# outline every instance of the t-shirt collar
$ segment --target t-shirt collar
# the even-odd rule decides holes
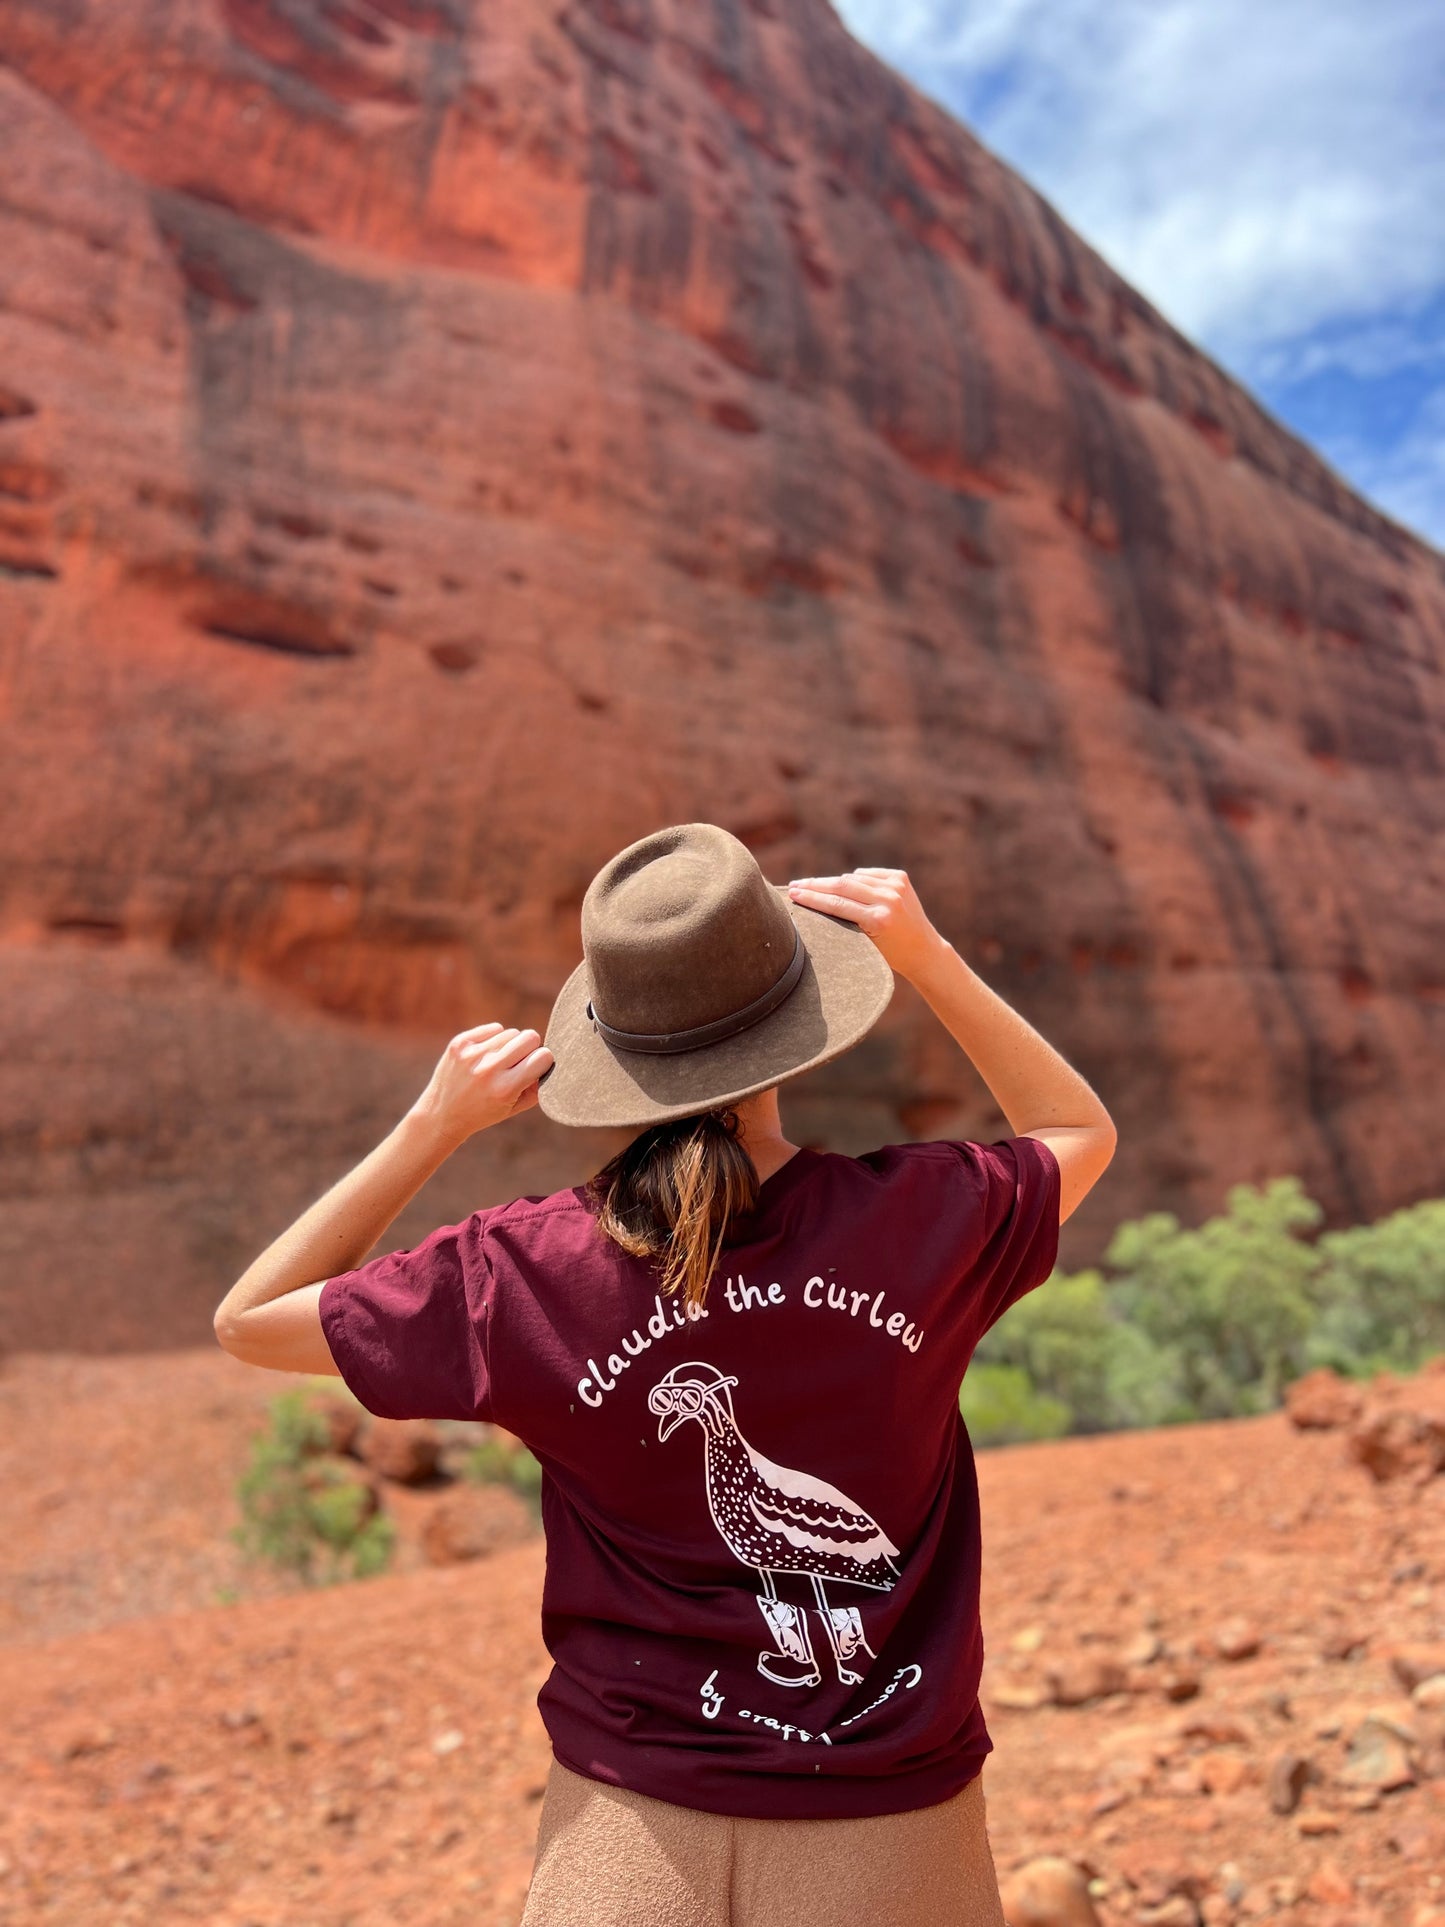
[[[740,1215],[733,1223],[747,1234],[812,1172],[821,1161],[821,1154],[808,1146],[799,1148],[785,1163],[761,1182],[753,1210],[749,1213]],[[725,1243],[739,1242],[731,1228]]]

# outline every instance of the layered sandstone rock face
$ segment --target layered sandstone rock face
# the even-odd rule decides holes
[[[493,1015],[538,1022],[578,953],[577,908],[590,874],[619,845],[665,822],[708,817],[744,836],[774,878],[856,862],[906,864],[949,937],[1095,1083],[1121,1126],[1115,1166],[1064,1234],[1065,1263],[1095,1255],[1118,1218],[1158,1206],[1197,1220],[1236,1182],[1297,1171],[1339,1222],[1445,1190],[1438,1087],[1445,1030],[1443,560],[1364,502],[1124,284],[1014,174],[852,40],[822,0],[68,0],[10,0],[0,15],[0,661],[7,805],[0,828],[0,1128],[6,1147],[2,1343],[104,1346],[200,1339],[235,1270],[406,1108],[449,1031]],[[850,1150],[901,1136],[1007,1132],[974,1074],[904,991],[872,1040],[795,1093],[797,1132]],[[389,1245],[492,1199],[579,1178],[603,1146],[530,1119],[464,1150],[394,1229]]]

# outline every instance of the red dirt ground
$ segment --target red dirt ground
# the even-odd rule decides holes
[[[535,1539],[469,1565],[427,1568],[416,1553],[415,1524],[430,1495],[405,1493],[400,1570],[351,1585],[306,1592],[248,1574],[225,1538],[249,1438],[274,1391],[297,1382],[203,1351],[121,1359],[12,1356],[0,1374],[0,1704],[0,1919],[6,1926],[203,1922],[209,1927],[508,1927],[522,1908],[549,1749],[533,1702],[547,1665],[536,1624],[543,1549]],[[1445,1667],[1445,1476],[1376,1485],[1335,1431],[1302,1432],[1277,1415],[979,1453],[984,1525],[985,1708],[996,1746],[985,1770],[991,1840],[1002,1881],[1034,1854],[1060,1853],[1085,1869],[1104,1925],[1269,1920],[1329,1927],[1438,1927],[1445,1919],[1445,1709],[1412,1702],[1390,1655],[1430,1646]],[[1370,1708],[1384,1708],[1417,1734],[1412,1779],[1387,1791],[1340,1779],[1351,1737]],[[1118,1659],[1123,1687],[1082,1705],[1009,1706],[1064,1668]],[[1318,1774],[1290,1815],[1271,1807],[1268,1771],[1284,1751],[1312,1758]]]

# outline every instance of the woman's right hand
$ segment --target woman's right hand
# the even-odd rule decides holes
[[[553,1057],[535,1030],[518,1030],[492,1021],[456,1035],[448,1043],[427,1087],[411,1108],[444,1136],[459,1144],[475,1133],[537,1105],[539,1080],[553,1066]]]
[[[810,877],[792,881],[788,887],[791,900],[805,907],[850,920],[866,932],[895,973],[910,980],[948,946],[928,918],[906,871],[869,867],[830,877]]]

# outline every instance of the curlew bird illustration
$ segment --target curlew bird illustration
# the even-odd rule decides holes
[[[824,1581],[890,1590],[900,1574],[892,1556],[899,1553],[874,1518],[839,1489],[815,1477],[771,1462],[741,1435],[734,1414],[730,1389],[740,1381],[705,1362],[693,1361],[674,1366],[649,1392],[648,1409],[660,1418],[659,1443],[686,1420],[697,1419],[705,1434],[704,1479],[709,1508],[720,1535],[739,1561],[758,1570],[763,1588],[758,1604],[779,1650],[759,1653],[758,1670],[777,1684],[809,1687],[820,1683],[821,1673],[808,1631],[807,1611],[777,1597],[776,1573],[808,1575],[840,1682],[857,1685],[864,1676],[847,1665],[860,1651],[877,1658],[866,1641],[858,1607],[829,1605]]]

